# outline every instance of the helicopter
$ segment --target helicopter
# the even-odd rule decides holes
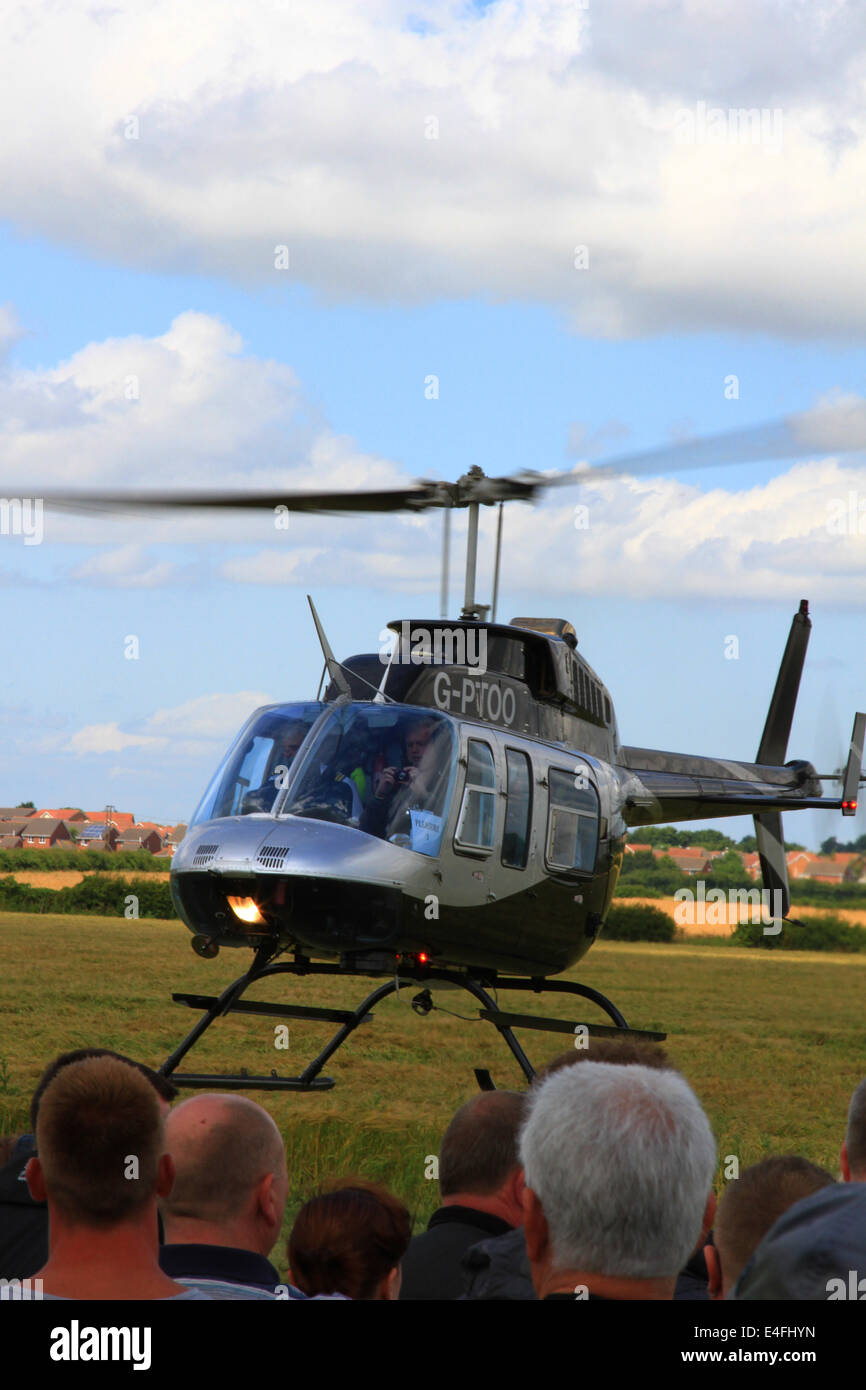
[[[603,931],[632,827],[752,814],[763,882],[782,921],[791,908],[781,812],[817,808],[856,814],[866,714],[856,713],[846,767],[819,774],[807,760],[785,760],[811,625],[806,599],[794,614],[754,762],[637,748],[621,743],[612,695],[582,654],[574,626],[566,619],[529,616],[496,622],[504,503],[595,478],[802,453],[809,435],[798,416],[780,425],[647,452],[583,471],[490,478],[477,465],[455,483],[422,480],[410,487],[371,493],[120,495],[45,497],[46,506],[114,511],[172,507],[273,508],[326,513],[444,510],[441,616],[392,620],[387,648],[336,659],[311,598],[310,607],[325,663],[316,698],[269,705],[252,713],[219,765],[171,862],[171,897],[200,957],[213,958],[225,947],[253,950],[252,964],[217,997],[175,992],[171,998],[203,1015],[159,1069],[180,1087],[324,1091],[336,1084],[322,1069],[382,1000],[408,984],[421,986],[411,1003],[419,1015],[431,1013],[434,989],[464,989],[481,1005],[478,1016],[498,1030],[528,1082],[535,1071],[514,1029],[662,1040],[665,1033],[630,1028],[620,1010],[597,989],[557,977],[581,961]],[[232,1013],[336,1023],[334,1037],[298,1076],[177,1072],[180,1062],[216,1019]],[[353,1011],[246,999],[249,985],[281,975],[363,977],[381,980]],[[587,1023],[508,1011],[498,1003],[500,991],[576,996],[599,1007],[611,1023]],[[451,512],[468,508],[465,593],[459,619],[446,619]],[[479,508],[499,505],[492,604],[476,601]],[[824,781],[841,782],[841,797],[823,797]],[[481,1088],[494,1086],[488,1070],[475,1069]]]

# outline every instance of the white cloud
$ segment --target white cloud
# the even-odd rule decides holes
[[[777,600],[803,596],[861,608],[866,596],[866,466],[843,468],[833,459],[798,464],[766,483],[740,492],[717,488],[707,491],[672,479],[589,481],[575,493],[575,504],[588,507],[587,528],[575,530],[575,507],[546,504],[540,514],[514,507],[509,514],[505,532],[509,585],[538,593],[540,575],[549,587],[639,597]]]
[[[71,736],[66,750],[79,755],[86,755],[121,752],[130,747],[149,747],[155,750],[164,748],[167,742],[163,739],[157,739],[138,734],[124,733],[116,722],[86,726]]]
[[[0,374],[0,406],[8,423],[4,488],[33,492],[89,486],[119,491],[213,488],[246,490],[341,489],[355,492],[405,485],[412,480],[397,464],[363,453],[351,438],[337,434],[311,410],[291,366],[241,355],[242,344],[231,328],[211,316],[185,312],[161,336],[92,343],[55,368]],[[831,457],[798,464],[760,488],[703,490],[671,479],[593,477],[582,463],[573,470],[579,486],[551,492],[539,508],[507,508],[504,581],[531,591],[542,581],[620,594],[779,596],[808,578],[812,594],[846,603],[864,600],[865,530],[831,531],[830,506],[853,490],[866,506],[866,470],[841,466]],[[272,512],[84,518],[45,511],[43,548],[56,561],[56,541],[111,544],[70,564],[69,582],[143,590],[219,578],[235,583],[386,588],[410,594],[437,593],[441,536],[440,514],[335,517],[291,514],[287,530],[278,529]],[[747,432],[733,440],[744,459],[766,452],[783,458],[792,438],[818,452],[849,446],[866,439],[866,404],[860,396],[829,396],[785,425]],[[667,463],[721,462],[733,446],[708,439],[673,449]],[[467,513],[454,513],[452,595],[456,592]],[[495,511],[482,508],[482,574],[492,552]],[[583,502],[590,507],[590,527],[576,531],[574,507]],[[122,383],[132,377],[139,397],[124,395]]]
[[[141,545],[129,545],[117,549],[99,552],[71,571],[71,578],[115,587],[154,588],[170,582],[176,574],[177,566],[169,562],[152,563]]]
[[[122,730],[117,722],[86,726],[71,736],[64,750],[80,755],[115,753],[137,747],[160,751],[170,750],[173,757],[192,758],[213,754],[215,741],[224,747],[257,707],[275,702],[262,692],[241,691],[229,693],[216,693],[194,698],[178,706],[158,710],[141,722],[137,731]],[[111,775],[119,775],[128,769],[114,767]]]
[[[157,711],[146,722],[147,729],[174,738],[190,736],[202,739],[228,739],[236,734],[241,725],[257,707],[273,702],[272,697],[260,692],[240,691],[240,692],[212,694],[194,698],[179,706]]]
[[[414,0],[325,0],[304,9],[285,0],[197,0],[145,0],[124,9],[95,8],[86,0],[26,0],[5,19],[0,74],[0,211],[22,228],[124,263],[219,272],[243,283],[303,282],[327,296],[405,301],[464,295],[548,301],[584,330],[607,334],[732,327],[793,334],[862,332],[866,259],[862,191],[866,178],[862,83],[866,12],[859,0],[815,4],[789,0],[730,0],[722,7],[701,1],[613,0],[584,9],[571,0],[504,0],[482,7]],[[740,144],[738,110],[766,109],[771,140]],[[698,137],[699,103],[734,132],[720,143]],[[589,270],[573,268],[577,244],[589,247]],[[289,247],[289,269],[275,270],[275,246]],[[683,142],[691,115],[696,143]]]
[[[57,366],[30,370],[8,369],[0,374],[0,412],[4,420],[3,486],[9,496],[16,488],[26,496],[59,491],[174,492],[180,490],[268,491],[322,489],[362,489],[406,485],[406,473],[394,464],[363,452],[350,438],[333,432],[306,399],[294,372],[287,364],[243,355],[240,337],[216,317],[190,311],[179,315],[164,334],[149,339],[137,336],[91,343]],[[168,581],[175,574],[166,561],[156,567],[141,550],[143,542],[255,541],[287,537],[276,529],[273,513],[189,513],[98,516],[46,512],[46,541],[98,543],[110,535],[114,551],[83,563],[75,577],[96,583],[112,580],[144,588]]]

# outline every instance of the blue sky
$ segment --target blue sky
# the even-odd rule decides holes
[[[617,2],[621,25],[551,0],[517,6],[377,6],[368,18],[335,2],[303,16],[252,3],[242,38],[221,0],[208,10],[214,43],[206,54],[171,32],[170,6],[149,0],[97,23],[83,2],[68,4],[59,38],[91,68],[91,87],[67,92],[68,131],[51,139],[52,93],[68,81],[46,5],[12,33],[9,80],[31,76],[31,123],[12,130],[0,163],[4,439],[0,496],[43,487],[299,486],[368,488],[418,477],[454,478],[475,462],[491,473],[560,468],[693,435],[738,429],[834,399],[861,411],[866,369],[862,163],[855,76],[838,55],[857,29],[855,8],[843,5],[812,46],[814,64],[797,66],[810,25],[805,10],[785,38],[774,33],[775,4],[731,5],[730,24],[755,19],[748,43],[720,46],[713,19],[681,6],[679,63],[653,68],[637,38],[648,12],[640,0]],[[376,647],[385,620],[438,612],[438,521],[292,518],[289,534],[276,540],[266,521],[49,520],[41,546],[0,535],[7,661],[0,677],[0,803],[115,805],[145,819],[185,820],[252,701],[309,696],[321,665],[303,594],[311,589],[338,655]],[[790,756],[828,758],[866,697],[864,534],[827,535],[827,507],[838,496],[866,497],[864,456],[815,447],[806,457],[603,485],[507,511],[500,618],[533,611],[571,618],[587,657],[612,690],[624,742],[747,758],[754,755],[790,619],[801,597],[812,599],[814,630]],[[783,110],[784,149],[752,148],[732,130],[718,146],[676,146],[670,123],[699,100]],[[857,834],[861,823],[810,814],[788,818],[791,839]],[[576,532],[570,517],[578,499],[590,503],[590,529]],[[455,542],[451,595],[456,612],[461,579]],[[490,514],[482,540],[482,574],[489,572]],[[274,247],[291,250],[287,272],[274,269]],[[572,264],[576,244],[590,247],[586,271]],[[139,660],[123,658],[127,635],[139,637]],[[327,26],[350,13],[331,52]],[[739,661],[723,657],[728,635],[739,637]],[[121,134],[132,112],[141,125],[134,141]],[[108,53],[124,81],[103,74]]]

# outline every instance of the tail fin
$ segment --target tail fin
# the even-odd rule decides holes
[[[780,766],[784,764],[811,627],[807,600],[802,600],[792,622],[756,758],[758,764]],[[764,890],[781,893],[782,916],[788,916],[790,897],[782,820],[780,811],[769,811],[755,815],[754,820]],[[769,900],[774,903],[778,901],[775,896]]]
[[[862,780],[862,768],[864,744],[864,732],[866,732],[866,714],[858,712],[855,716],[848,759],[843,779],[842,800],[842,814],[848,816],[855,815],[857,810],[859,787]]]

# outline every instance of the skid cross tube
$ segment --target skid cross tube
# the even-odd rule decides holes
[[[290,962],[275,962],[262,950],[249,969],[216,997],[185,993],[172,995],[176,1002],[204,1010],[203,1016],[158,1070],[181,1087],[206,1088],[216,1083],[225,1088],[281,1090],[326,1090],[334,1085],[333,1079],[320,1075],[322,1068],[380,1002],[409,984],[447,983],[467,991],[480,1003],[479,1019],[492,1023],[505,1041],[529,1084],[536,1072],[512,1030],[516,1025],[554,1032],[573,1032],[577,1026],[585,1027],[590,1035],[614,1035],[622,1033],[643,1039],[663,1040],[665,1034],[631,1030],[620,1012],[606,997],[590,987],[566,981],[549,981],[541,977],[500,977],[487,973],[481,980],[459,971],[426,966],[405,966],[367,995],[354,1011],[242,1001],[241,997],[250,984],[276,974],[353,977],[373,974],[333,964],[311,962],[303,958]],[[268,1077],[249,1076],[243,1068],[238,1074],[222,1075],[175,1072],[180,1062],[217,1018],[232,1012],[335,1022],[341,1024],[332,1038],[298,1077],[281,1077],[272,1071]],[[615,1026],[577,1025],[563,1021],[501,1012],[488,989],[503,989],[574,994],[591,1000],[608,1013]],[[426,989],[412,1002],[422,1015],[436,1007]],[[493,1087],[488,1072],[477,1078],[484,1089]]]

